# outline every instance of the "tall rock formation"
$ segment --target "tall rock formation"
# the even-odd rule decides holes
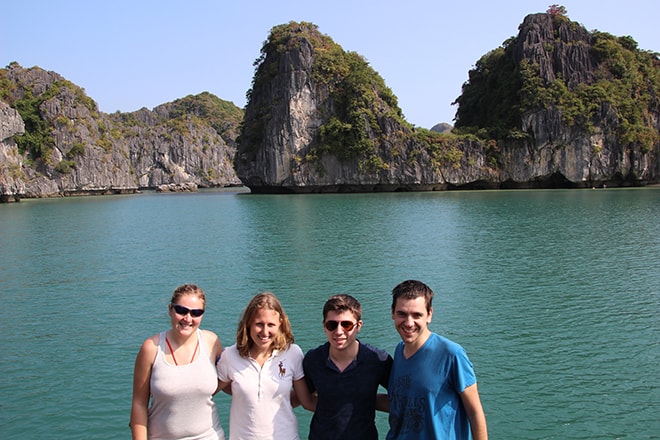
[[[48,197],[70,195],[131,193],[143,189],[155,189],[162,185],[185,188],[241,185],[232,167],[237,127],[242,118],[242,110],[207,93],[188,97],[156,107],[152,110],[142,109],[136,112],[107,114],[99,111],[94,101],[80,88],[57,74],[35,67],[28,70],[13,62],[5,69],[0,69],[3,101],[0,105],[1,139],[0,154],[0,194],[4,200],[14,200],[23,197]]]
[[[359,54],[344,51],[328,37],[319,33],[312,23],[291,23],[274,27],[262,50],[262,56],[253,82],[235,162],[236,175],[254,192],[332,192],[422,190],[445,189],[450,183],[461,185],[490,179],[492,170],[483,162],[482,148],[471,140],[462,140],[450,145],[444,137],[428,146],[431,136],[417,136],[411,126],[403,118],[395,97],[381,78]],[[466,151],[466,155],[458,155],[457,144]]]
[[[235,162],[236,175],[254,192],[313,192],[435,190],[457,188],[496,188],[585,187],[601,185],[641,185],[660,181],[659,109],[660,73],[657,56],[638,50],[629,38],[618,39],[607,34],[591,34],[578,24],[550,14],[536,14],[526,17],[517,36],[479,61],[460,97],[455,131],[441,134],[411,127],[404,119],[393,94],[374,70],[358,55],[342,49],[310,23],[291,23],[274,27],[262,50],[249,98]],[[635,84],[627,84],[623,67],[613,63],[611,56],[634,57],[641,71]],[[645,98],[635,103],[644,107],[638,112],[622,112],[637,93]]]
[[[522,187],[554,185],[566,187],[640,185],[659,182],[660,176],[660,99],[660,63],[656,54],[638,50],[632,37],[618,37],[598,32],[591,33],[566,17],[547,14],[532,14],[524,19],[517,37],[506,42],[504,46],[484,56],[477,64],[457,101],[459,105],[456,126],[459,132],[489,131],[492,136],[499,136],[501,175],[504,186]]]

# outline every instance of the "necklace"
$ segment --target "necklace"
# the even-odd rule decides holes
[[[166,342],[169,348],[174,362],[177,367],[178,363],[175,357],[173,348],[172,347],[166,335]],[[196,353],[199,346],[199,339],[198,337],[196,346],[190,361],[189,363],[192,363],[194,359]]]

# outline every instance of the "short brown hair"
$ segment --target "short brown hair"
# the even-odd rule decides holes
[[[325,321],[328,312],[333,311],[339,313],[346,311],[352,312],[358,322],[361,320],[362,307],[359,301],[353,297],[347,294],[340,294],[330,297],[325,304],[323,310],[323,320]]]

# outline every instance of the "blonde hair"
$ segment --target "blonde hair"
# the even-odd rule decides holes
[[[197,285],[193,284],[184,284],[177,287],[173,293],[170,304],[176,304],[180,297],[187,295],[192,295],[196,296],[200,298],[205,308],[206,305],[206,297],[204,292]]]
[[[290,322],[280,302],[274,294],[270,292],[264,292],[254,296],[244,311],[238,325],[236,338],[237,348],[241,356],[248,357],[250,348],[255,344],[250,336],[250,324],[257,311],[262,309],[275,311],[279,314],[280,326],[279,332],[275,337],[272,345],[273,349],[284,350],[288,348],[294,341],[294,337],[291,328]]]

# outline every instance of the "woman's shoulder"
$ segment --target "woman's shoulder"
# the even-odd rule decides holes
[[[232,354],[238,356],[240,356],[237,345],[235,344],[231,344],[233,345],[228,346],[223,349],[223,355],[226,353]]]
[[[219,338],[215,332],[208,330],[204,329],[200,329],[200,331],[204,340],[214,341],[219,339]]]
[[[200,329],[200,338],[207,347],[212,358],[215,362],[218,359],[222,350],[222,345],[218,336],[214,332],[207,330]]]
[[[224,348],[220,354],[218,362],[219,362],[225,365],[233,364],[237,362],[241,362],[246,359],[241,356],[235,343],[234,344]]]
[[[291,343],[288,347],[284,349],[277,352],[277,355],[293,354],[298,355],[302,358],[304,355],[302,350],[299,345],[295,344],[296,343]]]
[[[151,336],[144,340],[143,344],[142,345],[143,347],[148,346],[152,346],[156,347],[159,345],[161,338],[166,334],[166,330],[162,332],[158,333]]]
[[[155,358],[162,336],[166,332],[160,332],[162,333],[155,334],[151,336],[144,340],[140,348],[139,352],[139,356],[145,356],[149,359]]]

